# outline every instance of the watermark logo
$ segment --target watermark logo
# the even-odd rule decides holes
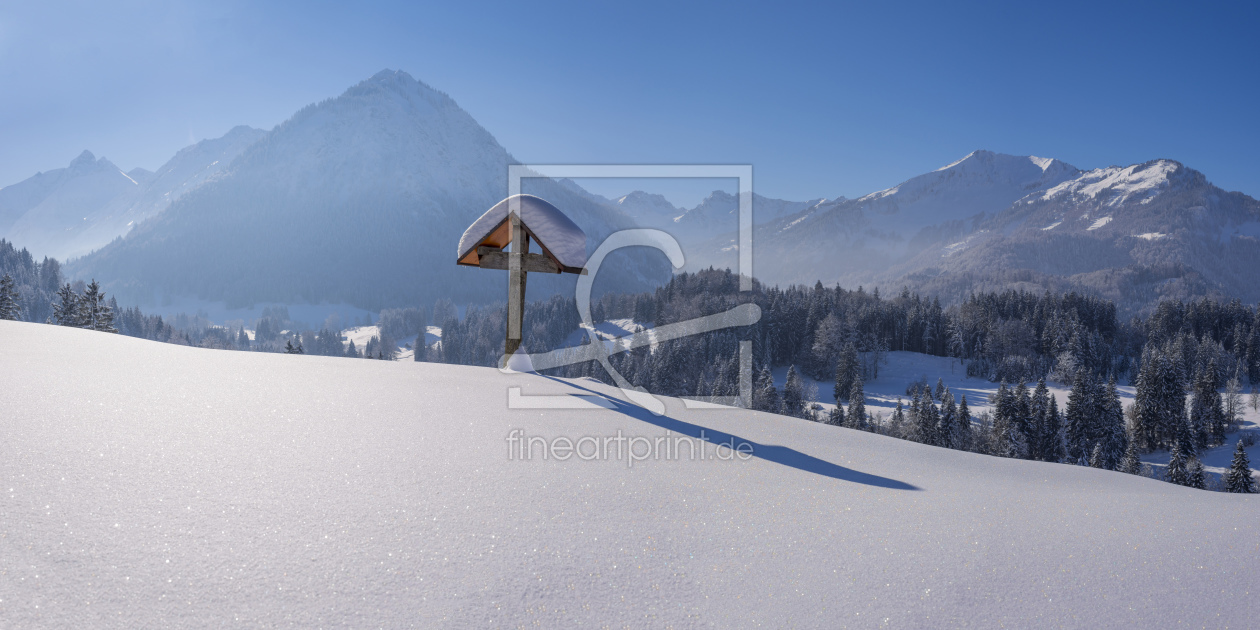
[[[528,435],[521,429],[512,429],[506,438],[509,461],[557,460],[566,461],[575,458],[582,461],[624,461],[628,469],[638,463],[648,461],[747,461],[755,455],[753,445],[730,436],[726,442],[716,442],[716,449],[709,451],[705,447],[713,443],[701,430],[699,438],[675,434],[669,431],[664,435],[651,436],[626,436],[620,429],[615,436],[583,436],[575,438],[564,436],[549,438]]]
[[[673,235],[658,229],[631,229],[613,233],[601,243],[587,261],[586,274],[578,276],[575,298],[581,319],[589,337],[590,344],[528,355],[530,369],[537,371],[596,360],[610,376],[628,400],[656,415],[664,415],[665,407],[661,400],[631,383],[612,366],[609,360],[610,355],[648,345],[724,329],[753,325],[761,319],[760,307],[751,303],[742,304],[725,312],[654,328],[649,335],[629,335],[610,340],[598,338],[591,312],[590,297],[594,279],[607,256],[618,249],[635,246],[655,248],[666,255],[675,269],[681,269],[686,264],[682,249]],[[729,178],[738,180],[738,274],[741,291],[752,291],[752,165],[528,165],[509,165],[509,197],[520,194],[523,178]],[[688,408],[723,406],[752,407],[752,341],[740,341],[739,395],[727,397],[689,397],[682,400]],[[518,387],[509,388],[509,408],[550,409],[580,408],[605,405],[568,396],[523,395]],[[505,357],[502,364],[512,366],[511,358]]]

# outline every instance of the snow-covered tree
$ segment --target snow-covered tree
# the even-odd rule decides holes
[[[1142,475],[1142,465],[1135,440],[1129,440],[1125,452],[1118,469],[1121,472],[1134,475]]]
[[[1232,463],[1224,477],[1225,492],[1233,493],[1256,493],[1256,486],[1248,457],[1243,443],[1240,439],[1236,447]]]
[[[20,313],[20,308],[17,303],[20,297],[14,280],[7,272],[0,280],[0,320],[17,320]]]
[[[758,410],[773,413],[778,413],[782,410],[782,406],[777,388],[775,387],[771,373],[767,365],[759,374],[754,391],[754,408]]]
[[[1219,390],[1216,360],[1213,359],[1195,375],[1190,406],[1190,421],[1197,449],[1204,449],[1210,444],[1218,444],[1224,441],[1227,421]]]
[[[843,407],[840,405],[836,405],[828,414],[826,424],[834,426],[844,426],[845,422],[845,415]]]
[[[1045,461],[1057,463],[1065,461],[1067,456],[1064,431],[1061,416],[1058,409],[1056,397],[1051,394],[1046,416],[1044,432],[1045,444],[1043,454]]]
[[[803,387],[802,382],[795,365],[791,365],[788,370],[783,391],[783,413],[790,416],[802,417],[805,409],[805,401],[803,395]]]
[[[1094,446],[1088,462],[1090,467],[1103,469],[1107,468],[1105,458],[1103,445],[1099,443]]]
[[[943,394],[940,411],[940,416],[936,433],[941,446],[955,449],[959,448],[959,439],[957,427],[957,407],[952,393],[946,389]]]
[[[849,407],[846,416],[847,426],[857,429],[863,430],[867,428],[867,418],[864,401],[864,384],[860,375],[853,380],[849,396]]]
[[[1187,486],[1192,488],[1201,489],[1206,489],[1206,474],[1202,462],[1196,456],[1190,460],[1187,466]]]
[[[963,450],[971,450],[973,447],[973,435],[972,418],[967,403],[965,393],[961,398],[957,412],[957,416],[955,424],[957,434],[955,440],[956,448]]]
[[[861,366],[855,345],[849,342],[844,347],[838,360],[835,375],[835,382],[833,392],[838,404],[842,401],[847,402],[855,378],[860,378]]]
[[[78,325],[87,329],[105,332],[117,333],[113,325],[114,315],[108,303],[105,299],[105,293],[101,290],[94,278],[78,301],[79,310]]]
[[[1170,483],[1181,485],[1189,485],[1189,465],[1186,455],[1184,454],[1180,445],[1174,443],[1170,455],[1170,459],[1165,471],[1164,480]]]
[[[52,323],[64,326],[81,326],[80,307],[80,297],[68,283],[57,289],[56,294],[57,298],[53,305]]]

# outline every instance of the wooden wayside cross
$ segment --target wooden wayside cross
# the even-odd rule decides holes
[[[465,232],[459,242],[457,264],[509,271],[505,357],[509,357],[519,349],[523,335],[523,314],[527,272],[585,274],[586,252],[585,233],[551,203],[532,195],[514,195],[498,203],[480,217]],[[531,239],[539,245],[542,253],[529,253]]]

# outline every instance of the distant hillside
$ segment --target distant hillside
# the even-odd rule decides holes
[[[105,158],[98,158],[86,150],[66,168],[40,173],[19,183],[0,188],[0,236],[29,250],[37,257],[49,256],[65,259],[86,254],[127,233],[135,224],[164,210],[174,201],[220,172],[247,147],[263,135],[262,131],[240,125],[220,138],[205,140],[182,150],[155,173],[138,168],[126,173]]]

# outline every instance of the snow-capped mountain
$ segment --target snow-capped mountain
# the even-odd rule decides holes
[[[1203,174],[1172,160],[1161,159],[1126,167],[1097,168],[1049,189],[1026,197],[964,236],[948,234],[923,248],[920,254],[891,271],[886,277],[906,276],[913,285],[955,296],[980,288],[1014,285],[1060,290],[1073,289],[1099,292],[1128,310],[1143,310],[1162,298],[1192,299],[1197,297],[1238,298],[1248,302],[1260,300],[1260,288],[1254,284],[1254,270],[1260,262],[1260,202],[1241,193],[1225,191],[1211,184]]]
[[[1206,295],[1260,299],[1260,291],[1239,272],[1260,262],[1260,205],[1252,198],[1213,187],[1202,174],[1169,160],[1083,171],[1056,159],[975,151],[957,162],[890,188],[855,199],[823,202],[755,229],[754,274],[764,281],[778,284],[815,282],[919,288],[950,300],[964,299],[972,290],[1009,288],[1100,291],[1128,310],[1143,310],[1160,297],[1192,297]],[[689,268],[736,267],[735,234],[728,233],[709,242],[689,262]]]
[[[304,108],[251,145],[222,172],[122,239],[69,267],[74,273],[98,278],[122,299],[145,301],[155,296],[177,294],[242,306],[258,302],[311,303],[346,303],[368,308],[429,302],[439,297],[482,302],[503,298],[507,274],[455,266],[455,248],[465,227],[507,194],[507,165],[515,161],[494,138],[448,96],[401,72],[384,71],[332,98]],[[610,231],[634,225],[625,215],[550,179],[526,178],[522,191],[541,195],[561,207],[587,234],[592,249]],[[668,278],[669,266],[663,256],[644,252],[618,255],[620,263],[603,267],[596,285],[643,291]],[[530,275],[530,296],[572,287],[573,276]]]
[[[98,159],[89,151],[85,151],[66,168],[40,173],[19,183],[0,189],[0,236],[30,250],[37,256],[51,256],[64,259],[85,254],[125,234],[137,223],[166,209],[172,201],[200,185],[222,170],[249,145],[262,136],[263,131],[242,126],[217,139],[205,140],[181,150],[155,173],[138,168],[126,173],[103,157]]]

